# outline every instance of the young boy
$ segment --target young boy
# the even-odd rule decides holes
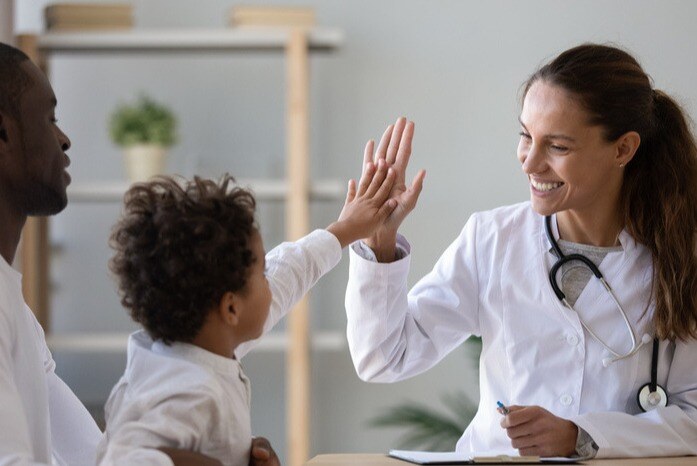
[[[378,168],[369,162],[357,189],[352,180],[340,218],[323,230],[317,230],[296,242],[281,244],[266,255],[254,218],[255,200],[247,190],[232,186],[235,180],[226,175],[218,183],[197,178],[183,186],[168,177],[134,186],[125,196],[125,213],[112,233],[111,244],[116,251],[110,265],[118,280],[123,305],[129,310],[132,317],[145,328],[129,338],[127,370],[113,390],[106,406],[107,429],[98,450],[99,465],[172,465],[170,458],[157,448],[177,448],[195,451],[235,466],[248,465],[252,439],[250,423],[250,387],[239,361],[256,339],[275,324],[324,275],[339,262],[343,247],[356,240],[369,236],[397,205],[389,196],[395,173],[382,162]]]

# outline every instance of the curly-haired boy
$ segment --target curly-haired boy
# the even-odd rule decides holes
[[[234,180],[226,175],[218,182],[197,178],[183,185],[172,179],[163,177],[133,186],[125,196],[125,213],[112,232],[111,245],[116,251],[110,264],[119,284],[122,303],[145,330],[134,333],[129,340],[127,370],[112,392],[106,406],[107,429],[98,451],[99,464],[171,465],[169,458],[159,448],[189,449],[220,460],[224,465],[247,466],[252,440],[250,421],[250,387],[238,361],[262,334],[271,327],[326,273],[340,261],[343,246],[373,233],[397,205],[388,198],[395,179],[394,171],[381,162],[378,167],[369,162],[357,188],[351,180],[340,218],[325,229],[315,231],[296,242],[281,244],[266,255],[254,217],[255,201],[251,193],[234,185]]]

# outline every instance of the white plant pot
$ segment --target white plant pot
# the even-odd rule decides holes
[[[163,174],[166,158],[166,150],[163,146],[142,144],[131,146],[124,149],[124,160],[128,177],[131,182],[135,182],[146,181],[156,175]]]

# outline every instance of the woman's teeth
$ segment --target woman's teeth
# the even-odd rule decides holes
[[[559,187],[565,183],[560,182],[548,183],[541,183],[531,179],[530,181],[532,185],[536,190],[544,192],[546,191],[550,191]]]

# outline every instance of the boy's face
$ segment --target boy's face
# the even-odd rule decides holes
[[[250,340],[258,338],[263,332],[263,328],[267,319],[272,299],[272,295],[265,272],[266,263],[265,260],[265,252],[261,237],[257,231],[252,238],[251,247],[255,260],[251,267],[249,276],[241,298],[244,302],[245,313],[240,316],[240,331]]]

